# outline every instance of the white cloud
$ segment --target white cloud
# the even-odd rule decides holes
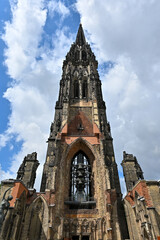
[[[14,178],[13,177],[13,175],[8,171],[3,171],[0,163],[0,172],[1,180],[10,179]]]
[[[5,147],[7,142],[9,139],[10,138],[6,135],[0,134],[0,151],[1,149],[1,148]]]
[[[24,77],[23,76],[24,72],[30,71],[38,50],[38,45],[41,39],[43,31],[43,27],[45,24],[47,12],[45,8],[42,0],[39,1],[35,0],[31,1],[25,0],[19,0],[16,5],[12,0],[12,13],[13,15],[12,22],[6,22],[5,30],[5,34],[3,35],[3,39],[7,46],[13,46],[7,48],[5,52],[5,56],[6,58],[5,62],[8,67],[9,65],[8,71],[9,75],[17,81]]]
[[[14,79],[4,94],[4,97],[9,100],[11,107],[11,114],[9,118],[8,128],[5,133],[1,134],[0,142],[0,146],[4,147],[10,139],[15,139],[17,142],[22,141],[22,146],[20,151],[12,157],[11,166],[6,174],[1,169],[0,180],[4,179],[4,176],[9,176],[16,177],[16,173],[24,157],[29,153],[36,151],[38,154],[38,159],[41,164],[37,172],[36,187],[39,188],[43,165],[45,158],[47,145],[46,141],[48,137],[50,124],[53,119],[53,115],[54,105],[57,98],[63,60],[72,42],[72,34],[68,39],[66,36],[66,29],[57,30],[51,42],[52,48],[46,43],[47,35],[44,31],[44,27],[47,19],[47,14],[46,1],[38,0],[18,0],[16,4],[13,0],[12,3],[12,11],[13,17],[11,21],[6,23],[3,39],[7,46],[5,53],[5,63],[8,69],[8,74]],[[58,5],[55,11],[59,11],[62,19],[68,14],[64,4],[59,1]],[[42,37],[43,35],[44,44],[42,44]]]
[[[70,12],[69,9],[65,6],[63,2],[59,1],[58,2],[54,0],[50,0],[52,1],[49,1],[48,6],[50,16],[53,17],[56,12],[60,14],[62,16],[62,20],[64,20],[64,18],[68,16]]]
[[[159,104],[160,105],[160,52],[159,44],[160,34],[159,30],[160,24],[159,12],[160,10],[160,2],[157,0],[134,0],[130,1],[114,0],[101,1],[89,0],[87,6],[84,0],[78,0],[76,6],[81,15],[81,20],[83,27],[88,31],[88,35],[89,42],[93,42],[95,54],[100,63],[107,61],[111,61],[115,63],[113,68],[108,73],[104,73],[101,77],[103,84],[103,92],[104,98],[107,104],[107,112],[108,118],[111,123],[117,162],[120,163],[122,159],[122,154],[123,150],[136,155],[144,171],[144,174],[147,179],[159,179],[160,151],[159,152],[160,132],[159,124],[160,120]]]

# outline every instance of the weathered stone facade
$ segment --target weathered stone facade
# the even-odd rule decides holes
[[[0,239],[9,240],[77,240],[103,240],[148,239],[146,238],[137,238],[131,230],[131,225],[135,224],[137,235],[139,230],[133,217],[133,224],[130,218],[130,214],[135,214],[128,194],[123,202],[119,181],[117,166],[114,155],[113,142],[109,123],[106,116],[106,109],[101,90],[101,82],[97,71],[98,63],[88,43],[86,42],[82,26],[80,25],[75,43],[73,43],[69,51],[63,64],[63,71],[60,83],[59,97],[55,109],[55,117],[50,129],[50,135],[48,139],[48,146],[46,160],[44,167],[40,193],[37,193],[33,188],[36,170],[38,166],[38,162],[36,153],[27,155],[24,160],[18,171],[17,180],[3,181],[1,189],[1,196],[8,187],[12,187],[10,191],[13,196],[9,211],[3,225]],[[139,179],[137,173],[140,170],[135,171],[131,178],[128,169],[140,169],[136,159],[132,156],[124,154],[123,168],[125,169],[125,175],[128,189],[130,192]],[[157,196],[155,193],[153,204],[159,204],[157,188],[156,187]],[[155,236],[159,236],[158,225],[154,231],[156,231]],[[150,191],[154,193],[154,186]],[[153,219],[156,216],[152,213]],[[125,215],[126,210],[127,219]]]

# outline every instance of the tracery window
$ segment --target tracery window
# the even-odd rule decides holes
[[[89,160],[85,154],[81,151],[76,154],[76,155],[73,159],[71,164],[70,189],[70,197],[72,201],[86,202],[90,200],[92,196],[91,191],[91,167],[89,161]]]

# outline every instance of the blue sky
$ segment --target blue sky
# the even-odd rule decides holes
[[[48,2],[49,3],[54,5],[50,7],[50,11],[47,6],[47,1],[44,1],[43,6],[46,10],[46,19],[45,23],[43,27],[43,32],[41,38],[39,42],[38,49],[45,45],[51,49],[53,48],[52,38],[56,34],[56,30],[59,30],[66,27],[65,33],[68,38],[70,33],[75,35],[78,26],[80,22],[80,14],[76,11],[74,6],[75,2],[73,1],[66,1],[64,6],[63,2],[61,5],[57,2],[49,1]],[[0,102],[1,112],[0,131],[2,134],[5,133],[8,127],[10,115],[12,114],[11,106],[11,102],[3,96],[9,86],[14,85],[16,80],[11,74],[8,74],[8,69],[5,63],[4,64],[5,58],[5,51],[7,47],[4,40],[3,42],[3,36],[0,40],[0,70],[1,74],[0,89],[1,90],[0,95],[1,100]],[[2,145],[0,153],[1,165],[2,170],[9,173],[12,162],[18,152],[20,152],[23,144],[23,138],[17,141],[18,134],[16,131],[11,133],[6,145],[2,143]],[[0,26],[1,36],[5,35],[5,27],[7,22],[12,24],[14,11],[10,9],[13,4],[15,8],[18,4],[18,0],[14,5],[14,1],[7,1],[2,0],[0,3],[0,15],[1,17],[0,22]],[[41,60],[41,56],[37,56],[35,60],[39,61]],[[63,14],[66,14],[65,18],[65,22],[64,24]],[[52,7],[55,8],[52,11]]]
[[[8,75],[6,74],[7,70],[6,66],[3,64],[4,60],[4,53],[5,43],[0,38],[0,79],[1,77],[0,84],[0,110],[1,108],[0,132],[4,132],[7,129],[8,117],[10,113],[10,106],[9,102],[5,99],[3,97],[3,93],[5,92],[10,81],[10,79]],[[5,0],[1,1],[0,12],[1,19],[0,24],[1,33],[4,33],[4,22],[9,20],[10,18],[10,6],[8,1],[3,1]],[[1,162],[2,168],[6,170],[10,165],[8,161],[3,160],[6,159],[10,158],[10,156],[9,145],[1,150],[0,155]]]
[[[147,179],[159,179],[160,151],[160,113],[159,109],[160,101],[160,50],[159,46],[160,32],[160,21],[159,17],[160,7],[160,0],[132,0],[128,1],[118,0],[87,0],[87,6],[85,0],[70,1],[42,0],[0,0],[0,31],[1,35],[0,44],[0,106],[1,110],[0,119],[0,180],[7,178],[14,178],[21,162],[26,154],[36,151],[41,164],[37,173],[36,187],[38,190],[46,152],[46,141],[48,137],[50,124],[53,119],[55,102],[57,98],[62,71],[62,63],[75,37],[81,20],[87,40],[91,45],[99,63],[99,70],[104,98],[107,106],[107,117],[111,124],[112,136],[113,134],[116,160],[119,166],[120,175],[122,178],[122,170],[120,166],[124,151],[136,155]]]

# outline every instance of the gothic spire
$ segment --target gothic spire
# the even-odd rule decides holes
[[[76,44],[80,46],[83,46],[86,42],[84,33],[83,28],[81,23],[79,26],[79,27],[76,39]]]

